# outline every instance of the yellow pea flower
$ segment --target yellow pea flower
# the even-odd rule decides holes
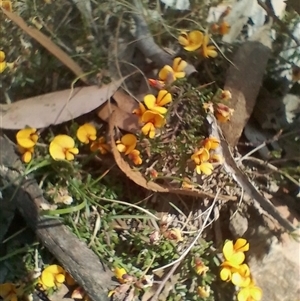
[[[87,144],[91,141],[95,141],[97,137],[96,136],[97,131],[94,125],[93,125],[89,123],[86,123],[79,127],[76,134],[79,141],[85,144]]]
[[[250,284],[249,286],[242,288],[239,292],[237,296],[238,301],[260,301],[262,298],[262,292],[261,288],[258,287],[253,284]]]
[[[144,98],[144,102],[148,109],[149,110],[156,112],[163,115],[164,114],[167,112],[167,109],[164,107],[163,106],[171,102],[172,102],[172,97],[170,93],[166,90],[160,90],[157,97],[155,99],[155,96],[151,94],[146,95]]]
[[[35,146],[37,142],[39,137],[38,138],[37,130],[34,128],[26,128],[17,132],[16,136],[17,144],[23,148],[27,149],[31,148]]]
[[[156,128],[160,128],[165,125],[166,121],[163,115],[159,114],[159,113],[148,110],[143,114],[142,118],[142,122],[146,123],[145,124],[142,128],[142,133],[146,136],[148,135],[150,139],[154,138],[156,130]]]
[[[22,160],[24,163],[28,163],[32,160],[33,152],[34,154],[34,150],[33,146],[32,148],[24,148],[19,145],[18,146],[18,150],[22,156]]]
[[[197,174],[202,174],[202,173],[206,175],[211,175],[213,170],[213,165],[211,163],[207,162],[204,162],[198,165],[196,165],[196,170]]]
[[[97,139],[97,140],[92,142],[90,148],[91,151],[94,152],[98,150],[102,155],[106,154],[110,151],[110,147],[106,142],[106,141],[105,137],[102,136]]]
[[[233,114],[234,110],[225,105],[221,103],[216,104],[215,115],[218,121],[221,122],[226,122],[230,120],[230,118]]]
[[[75,147],[75,142],[73,138],[67,135],[57,135],[52,141],[49,146],[49,150],[51,157],[55,160],[70,160],[68,161],[74,160],[74,155],[78,154],[79,152],[78,148]]]
[[[39,283],[41,284],[44,289],[55,288],[59,287],[65,280],[66,271],[60,266],[55,264],[47,267],[43,270],[39,279]]]
[[[220,143],[219,139],[218,139],[215,137],[208,137],[210,138],[206,138],[203,142],[203,145],[205,149],[210,150],[214,150],[219,147]]]
[[[127,155],[132,152],[135,148],[136,147],[137,139],[135,135],[131,134],[125,134],[121,139],[121,140],[116,141],[116,146],[119,152],[125,153],[125,155]]]
[[[235,242],[235,244],[234,245],[232,240],[227,240],[223,247],[223,254],[226,260],[230,262],[235,266],[242,264],[245,259],[245,255],[244,252],[249,250],[249,244],[246,239],[240,238]]]
[[[7,0],[0,0],[0,7],[1,7],[6,10],[10,12],[12,12],[12,5],[11,1]]]
[[[212,58],[216,57],[218,53],[217,52],[215,46],[212,45],[208,46],[209,40],[210,39],[209,35],[205,35],[203,39],[202,51],[201,52],[203,56],[207,58],[212,57]]]
[[[186,68],[187,64],[187,62],[182,59],[183,58],[178,57],[173,60],[173,66],[165,65],[160,71],[158,75],[159,79],[165,82],[171,82],[177,79],[185,77],[185,74],[184,69]]]
[[[184,69],[186,68],[187,64],[187,62],[182,59],[183,58],[178,57],[173,60],[173,69],[175,73],[175,77],[177,78],[181,78],[185,77],[185,74]]]
[[[117,269],[116,267],[114,271],[115,275],[115,276],[119,282],[123,284],[126,283],[126,277],[123,277],[127,275],[127,271],[123,268],[121,268],[117,267]]]
[[[190,51],[194,51],[199,48],[200,48],[203,42],[203,33],[200,31],[196,30],[188,33],[186,32],[181,32],[180,36],[178,38],[178,42],[182,45],[185,50]]]
[[[232,275],[231,280],[233,284],[239,287],[244,287],[249,286],[251,282],[250,271],[249,266],[246,264],[241,264],[238,269],[234,269]]]
[[[142,160],[140,156],[140,151],[139,151],[135,149],[133,150],[128,154],[128,158],[136,165],[138,165],[142,164]]]
[[[228,282],[231,281],[232,275],[232,267],[230,262],[225,261],[225,262],[222,263],[221,266],[222,267],[220,271],[220,276],[221,280]]]
[[[199,165],[200,163],[208,161],[210,157],[209,151],[206,148],[202,147],[194,153],[191,157],[191,159],[196,163],[194,164]]]
[[[0,284],[0,297],[1,297],[3,301],[18,301],[18,297],[21,297],[23,293],[20,288],[18,288],[12,283],[2,283],[4,284]]]

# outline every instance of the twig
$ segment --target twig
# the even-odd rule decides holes
[[[282,130],[280,130],[275,136],[270,139],[266,141],[265,141],[261,144],[243,156],[237,159],[236,162],[239,163],[251,156],[254,153],[258,151],[258,150],[275,141],[278,141],[280,136],[281,136],[282,132]]]
[[[298,181],[292,177],[287,173],[281,170],[275,166],[270,163],[264,161],[260,159],[253,157],[248,157],[244,159],[246,160],[256,162],[260,164],[265,166],[271,170],[283,175],[284,176],[299,187],[300,187],[300,185]]]
[[[295,42],[298,47],[300,46],[300,41],[291,33],[287,27],[278,17],[275,13],[271,3],[269,3],[269,5],[270,7],[260,0],[257,0],[257,2],[266,12],[269,16],[271,16],[284,32]],[[270,2],[269,0],[268,2]]]
[[[220,128],[219,127],[215,118],[211,113],[207,117],[208,121],[211,125],[212,136],[217,137],[220,141],[220,151],[224,159],[224,167],[227,173],[229,173],[238,184],[243,187],[244,191],[264,210],[276,221],[283,227],[287,230],[291,232],[296,230],[294,226],[285,218],[281,216],[281,215],[271,202],[261,195],[257,188],[253,185],[245,174],[245,173],[240,170],[235,161],[227,142],[224,137]]]

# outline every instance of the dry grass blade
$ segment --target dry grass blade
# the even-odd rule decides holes
[[[51,53],[67,67],[79,78],[85,83],[88,84],[87,80],[85,76],[83,76],[84,72],[81,68],[73,59],[46,36],[43,33],[36,29],[28,26],[24,20],[19,16],[14,13],[1,8],[3,13],[26,33],[34,39],[44,47]]]

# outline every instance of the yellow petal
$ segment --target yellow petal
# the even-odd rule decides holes
[[[241,287],[245,287],[249,286],[250,282],[251,282],[251,278],[249,277],[244,277],[238,273],[236,272],[235,271],[232,275],[232,276],[231,280],[234,285]]]
[[[160,90],[158,94],[156,102],[158,104],[156,105],[163,106],[171,102],[172,102],[172,95],[166,90]]]
[[[4,60],[3,62],[0,62],[0,73],[3,73],[7,66],[7,64]]]
[[[55,287],[55,281],[54,274],[48,271],[46,271],[44,270],[41,275],[41,280],[43,284],[49,288]]]
[[[227,240],[224,245],[223,248],[223,254],[226,260],[229,261],[232,256],[234,252],[233,245],[233,241],[231,240]]]
[[[126,147],[124,144],[120,143],[121,144],[117,144],[116,147],[117,148],[120,153],[121,151],[121,153],[126,151],[127,148]]]
[[[205,162],[201,163],[202,164],[196,166],[196,172],[199,174],[204,173],[202,174],[208,175],[212,174],[213,169],[213,165],[211,163],[207,162]]]
[[[5,53],[2,51],[0,51],[0,62],[6,61],[5,60]]]
[[[250,288],[251,292],[251,296],[256,300],[254,301],[258,301],[261,300],[262,296],[262,291],[259,287],[255,286],[251,287]]]
[[[174,75],[174,71],[172,67],[168,65],[165,65],[159,72],[158,76],[160,80],[165,81],[170,81],[170,82],[175,80],[177,78]]]
[[[203,41],[203,33],[201,31],[195,30],[196,31],[191,31],[189,34],[189,38],[191,42],[195,45],[199,45],[198,48],[202,45]]]
[[[56,264],[52,264],[54,265],[51,265],[45,268],[44,271],[49,272],[55,274],[65,274],[65,270],[60,266]]]
[[[166,121],[163,115],[159,114],[155,115],[155,116],[153,125],[157,128],[160,128],[164,126],[166,122]]]
[[[22,161],[25,163],[29,163],[32,159],[32,153],[30,151],[26,151],[22,156]]]
[[[49,146],[49,152],[51,156],[54,160],[64,160],[65,158],[65,151],[61,146],[57,144],[52,141]]]
[[[182,57],[178,57],[173,60],[173,70],[174,70],[176,74],[181,72],[186,68],[187,64],[188,63],[181,58]],[[177,74],[176,77],[178,78]]]
[[[216,51],[214,46],[208,46],[207,51],[207,57],[211,57],[213,58],[217,57],[218,54],[217,51]]]
[[[144,102],[148,109],[150,110],[155,106],[156,100],[155,96],[151,94],[149,94],[144,97]]]
[[[219,139],[218,139],[215,137],[208,137],[210,138],[206,138],[203,143],[205,148],[208,150],[214,150],[218,147],[220,143]]]
[[[140,151],[139,151],[135,149],[129,153],[128,156],[133,162],[135,165],[139,165],[142,164],[142,160],[140,156]]]
[[[36,143],[38,136],[35,134],[37,130],[34,128],[26,128],[17,132],[16,136],[17,144],[24,148],[32,148]]]
[[[142,122],[145,122],[146,123],[154,120],[156,114],[158,114],[158,113],[148,110],[143,114],[142,118]]]
[[[121,142],[125,145],[127,146],[132,145],[136,145],[137,139],[135,135],[131,134],[127,134],[125,135],[121,138]]]
[[[136,147],[137,139],[135,135],[131,134],[125,134],[121,139],[121,141],[126,147],[125,155],[127,155]]]
[[[55,281],[58,283],[63,283],[65,280],[65,275],[63,274],[57,274],[55,277]]]
[[[123,268],[116,267],[114,273],[115,273],[115,277],[122,283],[124,283],[124,279],[123,276],[127,274],[126,270]]]
[[[76,134],[79,141],[83,143],[88,144],[90,140],[91,141],[97,140],[96,139],[96,128],[91,124],[87,123],[79,127]]]
[[[73,154],[67,151],[65,154],[65,159],[69,161],[75,160],[73,159],[75,158]]]
[[[54,143],[63,148],[69,149],[74,147],[75,146],[75,142],[73,138],[67,135],[58,135],[51,141]]]
[[[234,249],[237,251],[239,251],[244,252],[249,250],[249,244],[246,239],[240,238],[239,238],[234,245]]]
[[[167,113],[167,109],[164,107],[160,107],[158,106],[152,109],[152,110],[162,115],[166,114]]]
[[[243,263],[245,259],[245,254],[242,252],[237,252],[233,254],[229,260],[230,261],[235,265],[239,265]]]
[[[185,31],[181,32],[178,38],[178,42],[183,46],[185,46],[189,45],[189,37],[187,33],[188,32],[183,32]]]
[[[225,267],[226,268],[222,268],[220,272],[220,278],[224,281],[230,281],[231,279],[231,271],[230,269]]]

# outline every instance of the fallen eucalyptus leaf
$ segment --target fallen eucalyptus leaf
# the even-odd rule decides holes
[[[1,121],[0,128],[7,129],[21,129],[27,126],[35,128],[43,128],[53,124],[59,124],[73,119],[90,112],[103,104],[112,96],[122,83],[123,78],[100,87],[96,86],[83,87],[50,93],[22,100],[9,104],[0,104],[0,113]]]

